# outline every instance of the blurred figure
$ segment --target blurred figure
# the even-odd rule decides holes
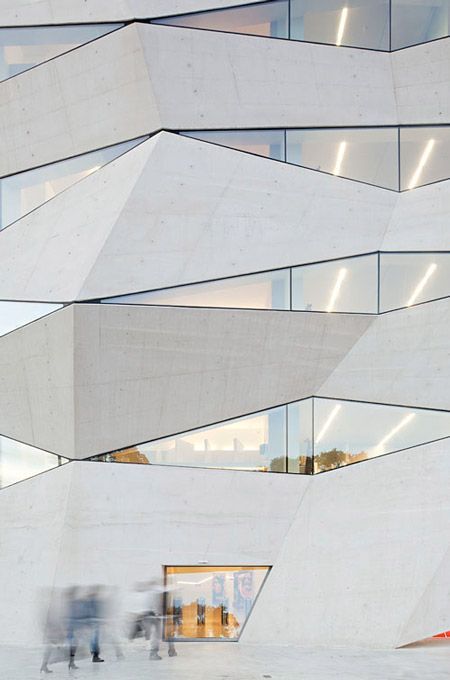
[[[84,602],[80,595],[80,591],[78,587],[74,586],[67,589],[66,594],[66,620],[67,638],[69,646],[69,669],[77,669],[78,667],[75,662],[75,658],[77,649],[79,635],[84,623],[85,613],[84,606]]]
[[[100,586],[96,586],[88,591],[84,604],[84,613],[85,623],[90,635],[90,648],[93,663],[99,663],[104,662],[104,659],[100,658],[100,648],[99,644],[100,640],[100,628],[102,620],[104,616],[103,609],[103,603],[100,596],[101,588]]]
[[[131,616],[129,638],[132,640],[141,635],[150,641],[150,660],[161,660],[159,653],[160,643],[162,639],[163,629],[165,594],[167,589],[159,580],[153,580],[146,583],[138,583],[134,586],[130,611]],[[172,637],[168,637],[169,646],[168,654],[171,658],[177,655]]]

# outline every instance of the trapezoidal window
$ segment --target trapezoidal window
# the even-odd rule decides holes
[[[190,639],[237,640],[240,636],[270,569],[266,566],[167,566],[164,571],[167,591],[165,633],[166,638],[177,640]]]
[[[123,26],[123,24],[110,23],[106,24],[94,24],[35,27],[0,28],[0,81],[10,78],[39,64],[89,42]]]
[[[64,160],[49,164],[0,179],[0,230],[32,211],[66,189],[99,169],[105,165],[144,141],[148,137],[142,137],[137,139],[121,143]]]
[[[26,302],[4,301],[0,301],[0,337],[20,327],[60,309],[62,305],[57,304]]]
[[[6,437],[0,435],[0,488],[6,487],[52,469],[68,461],[56,455]]]

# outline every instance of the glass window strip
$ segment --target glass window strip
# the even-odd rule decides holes
[[[69,462],[65,457],[49,452],[2,435],[0,435],[0,490],[7,487],[53,469]]]
[[[450,251],[423,252],[379,252],[290,267],[263,272],[183,285],[169,288],[102,299],[100,303],[107,304],[253,309],[360,314],[378,314],[438,300],[450,296]]]
[[[165,465],[254,472],[279,472],[293,474],[316,474],[386,455],[418,447],[450,437],[450,412],[446,411],[313,396],[302,400],[182,433],[93,457],[97,461]]]
[[[267,0],[261,2],[173,15],[151,19],[150,23],[189,28],[296,41],[389,52],[447,37],[449,32],[450,0],[351,0],[282,0]]]

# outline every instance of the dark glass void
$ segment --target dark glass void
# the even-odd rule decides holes
[[[450,126],[336,128],[322,129],[250,130],[192,131],[179,133],[185,136],[300,166],[306,168],[396,191],[405,191],[450,178]]]
[[[105,165],[136,146],[149,137],[145,136],[132,140],[117,144],[53,163],[12,175],[7,176],[0,179],[0,229],[4,228],[48,201],[69,187],[98,170]]]
[[[423,444],[450,436],[450,412],[314,397],[239,418],[94,457],[96,461],[167,465],[267,472],[279,472],[301,474],[314,474]]]
[[[183,27],[287,39],[385,51],[394,50],[444,37],[449,35],[449,0],[269,0],[268,1],[214,10],[203,11],[154,19],[152,23]]]
[[[204,639],[215,640],[238,640],[270,569],[266,566],[196,566],[166,566],[165,571],[165,581],[167,592],[165,616],[165,637],[174,640]]]
[[[93,24],[35,27],[0,28],[0,81],[14,76],[52,58],[93,40],[123,26],[121,23]]]
[[[387,253],[381,252],[247,275],[237,276],[209,282],[192,284],[154,291],[143,292],[105,299],[100,302],[109,304],[178,306],[249,309],[269,309],[295,311],[328,312],[375,314],[412,306],[450,296],[450,252]]]
[[[67,462],[67,459],[3,436],[0,436],[0,489],[11,485],[52,469]]]

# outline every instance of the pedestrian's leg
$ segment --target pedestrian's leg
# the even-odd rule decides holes
[[[149,616],[150,640],[151,643],[150,648],[150,660],[162,660],[158,653],[159,652],[160,636],[160,622],[158,617],[152,611]]]

